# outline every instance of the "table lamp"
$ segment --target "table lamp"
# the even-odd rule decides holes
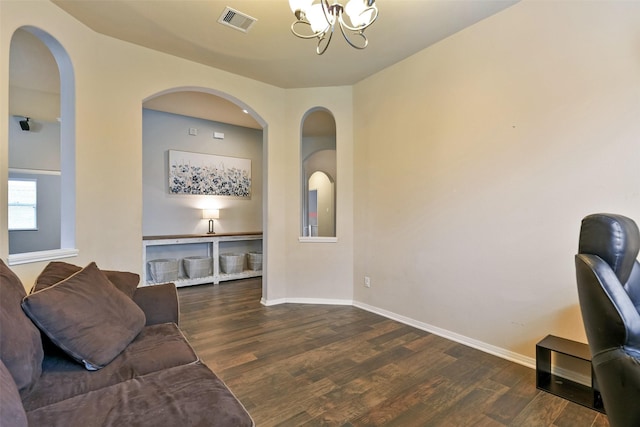
[[[208,234],[215,234],[214,227],[214,219],[219,219],[219,209],[203,209],[202,214],[203,219],[209,219]]]

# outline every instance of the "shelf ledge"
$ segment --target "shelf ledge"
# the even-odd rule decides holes
[[[59,249],[43,251],[23,253],[19,254],[10,254],[7,259],[8,265],[16,265],[61,259],[79,256],[78,255],[78,249],[73,248],[71,249]]]
[[[337,243],[338,241],[337,237],[305,237],[301,236],[300,238],[299,236],[299,242],[302,243]]]

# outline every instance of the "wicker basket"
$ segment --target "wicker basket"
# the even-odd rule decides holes
[[[212,262],[210,257],[202,256],[192,256],[190,257],[185,257],[182,261],[184,270],[188,278],[199,278],[209,276],[212,274]]]
[[[262,270],[262,252],[250,252],[246,255],[248,255],[247,261],[249,270],[258,271]]]
[[[178,259],[156,259],[148,262],[149,266],[149,270],[151,278],[155,283],[162,283],[171,282],[177,280],[178,276]]]
[[[222,273],[229,274],[242,272],[244,267],[245,253],[231,253],[229,254],[224,254],[220,255],[220,266]]]

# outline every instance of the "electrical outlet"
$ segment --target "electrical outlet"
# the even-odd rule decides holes
[[[371,284],[370,277],[366,276],[364,278],[364,286],[368,288],[372,287],[371,286]]]

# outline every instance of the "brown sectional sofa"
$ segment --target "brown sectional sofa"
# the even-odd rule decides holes
[[[100,271],[93,263],[83,269],[64,263],[51,263],[39,277],[33,291],[28,296],[18,277],[0,259],[0,425],[4,427],[23,426],[229,426],[238,427],[255,425],[243,406],[221,380],[202,363],[178,327],[178,306],[176,289],[173,284],[137,288],[137,274]]]

